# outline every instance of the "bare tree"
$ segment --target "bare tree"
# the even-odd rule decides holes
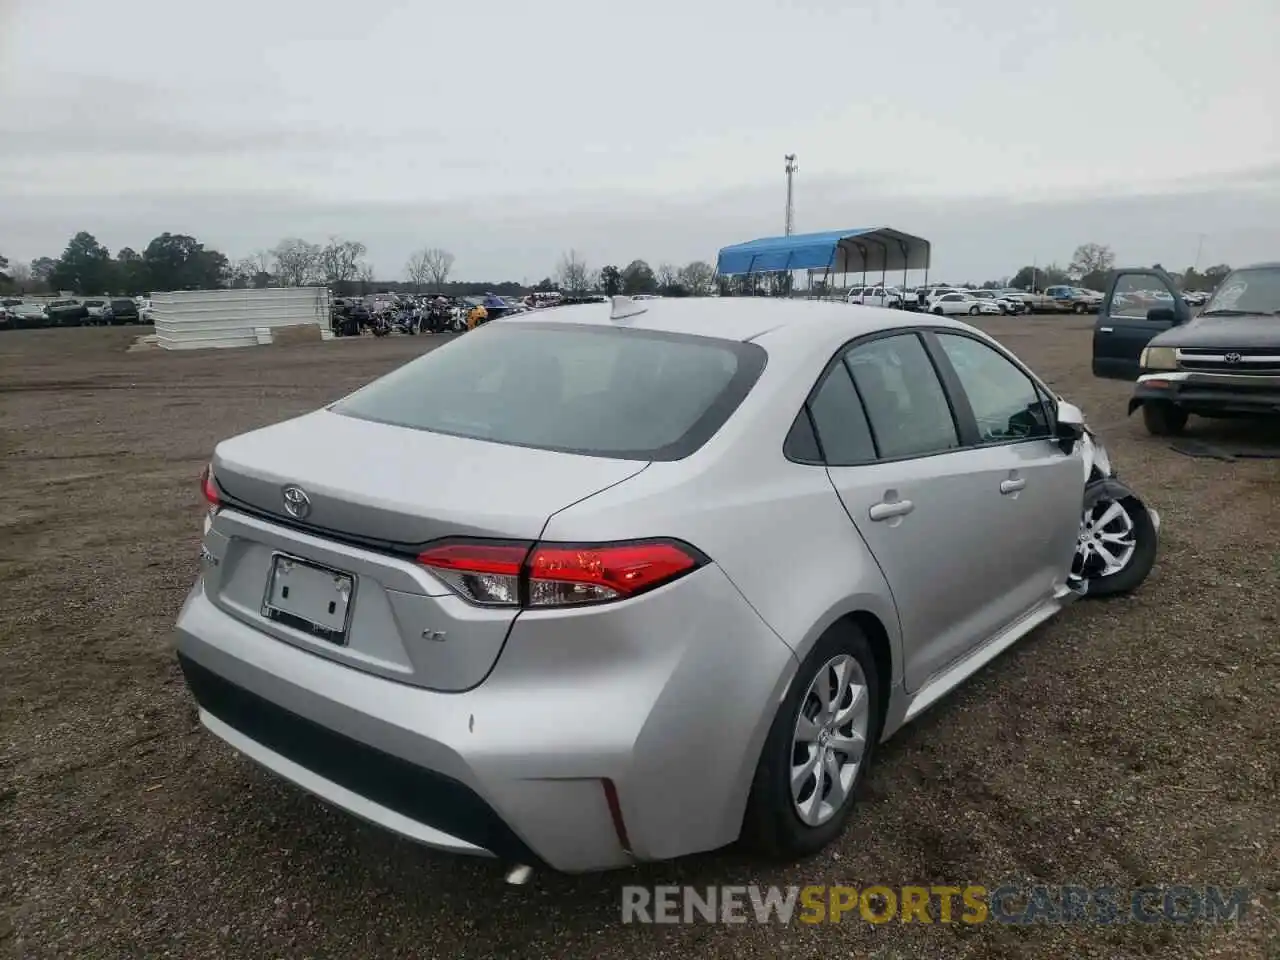
[[[669,289],[675,286],[679,280],[677,267],[669,263],[663,263],[659,265],[656,275],[658,284],[660,289]]]
[[[701,261],[693,261],[680,270],[679,281],[691,296],[708,296],[712,290],[715,273],[714,268],[708,263]]]
[[[421,252],[425,260],[427,275],[430,279],[437,292],[440,292],[447,281],[455,260],[453,254],[441,248],[427,248]]]
[[[1115,256],[1110,247],[1106,245],[1094,243],[1086,243],[1077,247],[1067,271],[1074,277],[1078,279],[1091,274],[1104,273],[1112,269],[1115,262]]]
[[[281,241],[271,253],[275,268],[274,272],[282,286],[301,286],[315,279],[321,251],[318,246],[297,238],[290,238]]]
[[[257,261],[251,257],[244,257],[231,264],[227,268],[229,283],[232,288],[241,289],[251,287],[259,271]]]
[[[405,273],[408,280],[414,284],[415,292],[420,292],[422,286],[428,282],[433,276],[430,255],[431,251],[427,249],[422,249],[411,254],[405,266]]]
[[[557,272],[557,279],[563,292],[574,294],[580,294],[586,292],[590,286],[590,271],[586,263],[575,250],[571,249],[562,256]]]
[[[31,268],[27,263],[15,262],[8,269],[10,280],[18,294],[26,294],[34,287]]]
[[[344,241],[336,237],[331,237],[328,243],[318,252],[317,263],[320,276],[331,286],[340,287],[356,279],[363,258],[367,252],[365,244],[354,241]]]
[[[366,295],[369,291],[369,287],[373,286],[375,279],[372,264],[364,263],[358,269],[357,279],[361,287],[361,293]]]

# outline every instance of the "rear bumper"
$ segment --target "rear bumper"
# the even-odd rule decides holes
[[[439,693],[363,672],[271,638],[213,605],[198,581],[182,609],[175,632],[179,660],[206,727],[249,758],[348,812],[434,848],[581,872],[712,849],[736,840],[760,748],[796,664],[790,652],[714,565],[657,591],[613,607],[520,616],[492,673],[480,686],[463,693]]]
[[[1157,401],[1169,402],[1192,413],[1248,415],[1259,416],[1280,415],[1280,377],[1172,371],[1167,373],[1146,373],[1138,378],[1128,407],[1130,415],[1146,402]]]
[[[188,687],[199,706],[203,725],[243,754],[298,785],[371,822],[438,848],[484,855],[496,855],[533,865],[538,859],[481,798],[463,784],[335,732],[245,690],[179,653],[178,658]]]

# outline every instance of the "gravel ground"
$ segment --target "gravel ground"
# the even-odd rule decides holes
[[[171,624],[197,570],[198,472],[218,439],[313,408],[424,350],[426,338],[392,338],[181,355],[124,351],[137,329],[18,331],[0,338],[0,947],[19,957],[678,957],[964,957],[1280,957],[1280,820],[1279,816],[1280,592],[1280,461],[1225,462],[1183,457],[1124,417],[1125,385],[1090,377],[1088,324],[1074,319],[994,320],[989,327],[1087,411],[1125,477],[1164,515],[1163,551],[1150,581],[1130,599],[1074,605],[901,734],[882,752],[852,825],[836,848],[809,862],[784,868],[753,863],[733,850],[601,877],[538,876],[528,888],[505,888],[496,864],[434,854],[334,811],[241,759],[199,728],[169,647]],[[1147,883],[1248,885],[1257,901],[1242,924],[1185,927],[833,925],[621,925],[621,884],[997,883],[1008,878],[1132,887]],[[1224,426],[1195,423],[1200,436],[1230,436]]]

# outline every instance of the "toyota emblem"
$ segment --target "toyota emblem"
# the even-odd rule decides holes
[[[1234,364],[1242,362],[1242,355],[1237,352],[1226,353],[1224,358],[1227,363]]]
[[[302,520],[311,512],[311,502],[309,496],[303,489],[295,485],[290,485],[283,488],[283,499],[286,512],[295,519]]]

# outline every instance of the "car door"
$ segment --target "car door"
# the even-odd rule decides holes
[[[963,314],[968,312],[968,306],[963,295],[954,293],[950,293],[943,296],[940,301],[944,314]]]
[[[884,573],[897,608],[903,642],[906,689],[916,690],[930,677],[992,634],[1006,620],[1011,563],[986,559],[993,545],[1007,538],[1006,526],[1014,521],[1010,496],[1000,494],[999,479],[991,473],[991,452],[966,446],[974,435],[972,424],[958,423],[921,335],[915,332],[895,332],[855,341],[832,367],[810,400],[810,411],[832,482],[851,520]]]
[[[1002,501],[1000,519],[1009,526],[992,530],[991,554],[983,560],[992,582],[1002,584],[1001,596],[993,597],[989,620],[1006,625],[1046,601],[1065,585],[1078,536],[1085,478],[1079,447],[1066,454],[1057,440],[1055,427],[1056,405],[1051,393],[1014,359],[989,341],[963,331],[938,329],[927,336],[959,417],[977,428],[971,447],[982,454],[982,462],[974,467],[985,488],[998,491]]]
[[[1190,319],[1190,309],[1176,292],[1172,279],[1162,270],[1126,269],[1117,273],[1113,279],[1095,321],[1092,354],[1092,371],[1096,377],[1133,380],[1138,376],[1140,355],[1143,349],[1154,336]]]

